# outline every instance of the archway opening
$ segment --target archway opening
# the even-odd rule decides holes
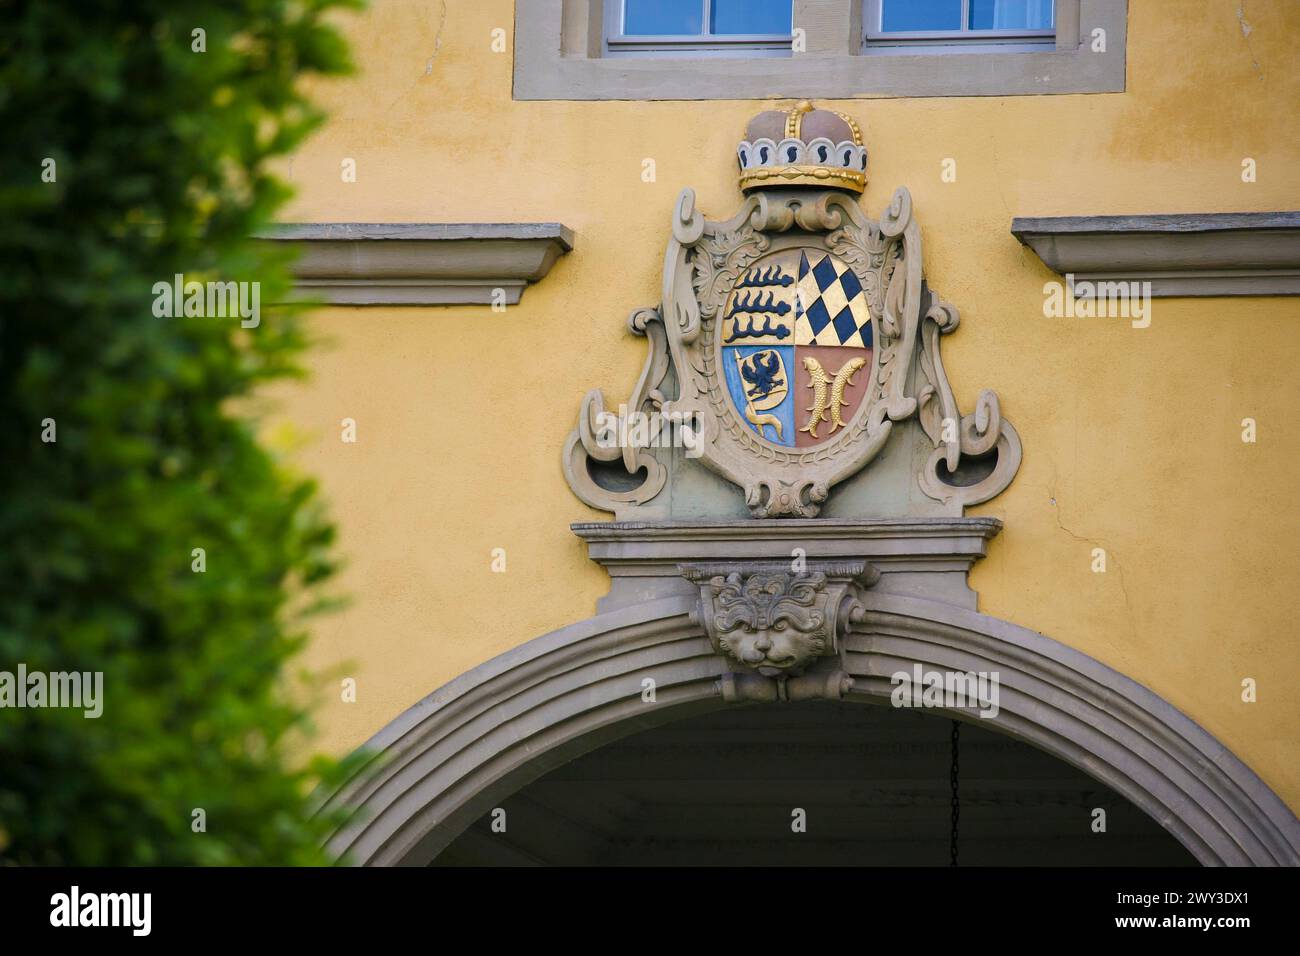
[[[690,717],[621,738],[559,766],[515,792],[450,843],[431,865],[949,865],[952,842],[952,722],[946,716],[873,704],[808,700],[791,704],[737,706]],[[973,722],[961,723],[957,753],[958,820],[956,846],[960,865],[1196,866],[1193,855],[1154,820],[1119,794],[1061,759]]]

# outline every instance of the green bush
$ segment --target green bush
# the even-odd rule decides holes
[[[265,385],[297,375],[306,338],[292,313],[266,307],[287,292],[286,262],[247,238],[269,221],[288,193],[267,165],[296,146],[321,118],[301,91],[302,76],[346,72],[346,45],[324,18],[348,0],[87,0],[6,4],[0,23],[0,224],[0,383],[4,413],[0,430],[0,670],[103,672],[103,714],[95,720],[69,710],[0,708],[0,864],[301,864],[325,862],[318,843],[329,822],[308,812],[309,786],[341,771],[336,763],[290,759],[307,727],[306,696],[288,685],[288,665],[303,642],[304,616],[324,606],[319,585],[330,573],[332,528],[320,512],[312,483],[292,475],[257,443],[246,399]],[[263,314],[257,328],[244,328],[239,318],[156,316],[153,286],[180,273],[188,280],[259,281]],[[196,548],[205,549],[206,572],[192,570]],[[206,833],[191,827],[197,807],[206,813]]]

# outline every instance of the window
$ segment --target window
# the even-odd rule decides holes
[[[1125,88],[1128,0],[702,0],[516,0],[515,9],[513,97],[517,100],[572,100],[849,99],[863,97],[1005,96],[1123,92]]]
[[[1055,44],[1055,0],[864,0],[865,52],[916,52],[918,47],[951,47],[954,51],[975,52],[982,50],[1008,52],[1052,48]]]
[[[606,0],[606,49],[611,56],[640,54],[697,56],[704,55],[776,56],[791,54],[793,0]]]

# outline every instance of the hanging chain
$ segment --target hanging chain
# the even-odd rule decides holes
[[[958,786],[959,774],[959,741],[960,723],[953,719],[951,737],[951,761],[950,772],[951,806],[950,865],[954,867],[958,866],[958,842],[960,807]]]

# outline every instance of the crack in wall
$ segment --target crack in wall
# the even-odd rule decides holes
[[[447,4],[446,0],[442,0],[439,21],[435,36],[434,49],[426,64],[424,75],[428,76],[432,74],[434,61],[440,52],[441,42],[441,38],[445,27],[447,14]]]
[[[383,111],[386,113],[418,86],[421,78],[432,76],[434,61],[440,52],[442,36],[445,28],[447,15],[447,0],[442,0],[438,25],[435,32],[433,52],[428,59],[421,77],[416,79],[410,86],[388,104]]]
[[[1249,38],[1254,29],[1247,20],[1244,8],[1246,0],[1240,0],[1236,13],[1244,40],[1254,68],[1260,79],[1264,79],[1263,72],[1257,59],[1254,54]]]
[[[1114,557],[1113,549],[1106,545],[1102,540],[1086,537],[1065,526],[1061,519],[1055,490],[1056,482],[1055,477],[1051,484],[1046,488],[1053,511],[1057,527],[1075,540],[1104,550],[1108,573],[1112,565],[1117,573],[1118,581],[1128,613],[1128,621],[1131,637],[1136,640],[1135,614],[1122,566]]]

